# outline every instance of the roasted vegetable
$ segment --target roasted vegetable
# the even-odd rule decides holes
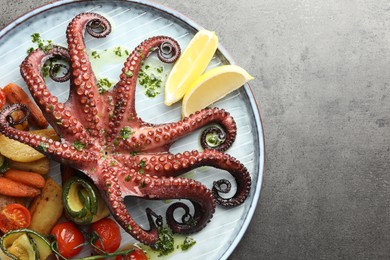
[[[78,224],[87,224],[95,222],[109,215],[109,211],[99,193],[96,187],[90,181],[83,178],[76,177],[72,177],[65,182],[63,186],[63,196],[62,194],[63,203],[67,217],[73,221]]]
[[[6,95],[7,101],[12,104],[16,104],[17,103],[26,105],[29,109],[30,111],[30,115],[28,119],[29,122],[33,125],[39,128],[46,128],[48,127],[48,123],[41,111],[36,105],[28,96],[21,87],[13,83],[10,83],[4,87],[3,90]]]
[[[49,241],[44,237],[40,234],[32,230],[28,229],[21,229],[8,232],[0,238],[0,256],[2,260],[6,260],[10,259],[15,260],[23,259],[30,260],[46,260],[48,256],[52,254]]]
[[[5,177],[0,177],[0,194],[3,195],[15,197],[25,197],[32,198],[37,196],[40,194],[40,190],[36,188],[22,184],[18,182],[12,180]]]
[[[7,158],[0,154],[0,174],[4,173],[10,168],[9,165],[9,160]]]
[[[23,171],[32,172],[38,173],[44,175],[48,173],[49,173],[50,167],[50,161],[48,158],[44,157],[44,158],[34,161],[30,162],[19,162],[11,160],[7,160],[9,164],[9,168],[15,169]]]
[[[19,183],[36,188],[40,189],[44,187],[45,183],[45,179],[41,175],[37,173],[31,172],[22,171],[14,169],[9,169],[5,174],[4,172],[4,177]]]
[[[41,159],[45,157],[44,155],[33,148],[27,145],[12,139],[0,134],[0,153],[6,157],[12,160],[20,162],[30,162],[35,161]],[[59,139],[54,129],[44,129],[38,130],[29,131],[33,134],[39,135],[55,140]]]
[[[54,226],[61,216],[63,211],[63,206],[61,197],[62,195],[62,190],[61,186],[56,183],[50,176],[46,181],[45,185],[40,196],[39,196],[33,200],[30,206],[30,210],[32,217],[31,221],[30,228],[44,235],[48,235]]]
[[[7,205],[17,203],[22,205],[26,205],[26,199],[24,198],[1,195],[0,196],[0,210],[1,210],[7,206]]]
[[[14,204],[10,204],[8,205],[0,211],[0,231],[3,233],[9,232],[9,231],[23,228],[27,228],[30,224],[31,220],[31,215],[28,209],[24,206],[20,204],[16,203]]]

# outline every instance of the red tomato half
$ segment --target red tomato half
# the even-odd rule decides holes
[[[25,228],[29,226],[31,221],[31,215],[28,209],[22,205],[20,204],[8,204],[0,213],[0,228],[1,232],[5,233],[11,230],[19,229],[21,228]]]
[[[121,241],[121,237],[119,225],[113,220],[109,218],[104,218],[92,224],[90,232],[93,233],[94,231],[99,238],[94,241],[92,241],[95,246],[101,250],[105,252],[110,253],[115,252],[119,248]]]
[[[142,250],[143,249],[138,248],[134,246],[133,249],[135,250],[129,254],[125,256],[118,256],[114,259],[117,260],[148,260],[147,256],[145,254]]]
[[[61,255],[67,258],[73,257],[81,252],[82,248],[81,244],[83,244],[85,240],[83,235],[75,225],[73,222],[64,222],[58,224],[52,229],[51,234],[56,238],[57,242],[58,249]]]

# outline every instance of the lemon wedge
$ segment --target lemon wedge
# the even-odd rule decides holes
[[[211,60],[218,46],[218,38],[214,31],[200,30],[194,37],[174,65],[167,79],[165,86],[165,94],[164,101],[165,105],[169,106],[178,101],[182,98],[192,83],[204,72]]]
[[[187,116],[206,107],[224,97],[228,94],[244,85],[247,82],[254,78],[246,71],[242,68],[236,65],[224,65],[210,70],[205,73],[196,80],[195,80],[186,93],[183,99],[182,108],[182,115]]]

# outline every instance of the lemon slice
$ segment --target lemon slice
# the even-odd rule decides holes
[[[231,92],[239,88],[247,82],[254,78],[242,68],[236,65],[225,65],[223,66],[217,67],[206,72],[195,81],[193,83],[183,98],[182,111],[183,116],[187,116],[206,107],[227,95]]]
[[[200,30],[193,38],[182,54],[176,62],[168,76],[165,86],[165,99],[164,101],[165,105],[169,106],[178,101],[182,98],[192,83],[204,72],[211,60],[218,46],[218,38],[214,32],[206,30]]]

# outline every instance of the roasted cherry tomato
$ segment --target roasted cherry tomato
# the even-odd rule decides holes
[[[146,255],[143,251],[143,250],[137,247],[133,246],[131,247],[129,247],[129,249],[133,249],[134,251],[127,255],[122,256],[118,256],[114,259],[117,260],[148,260],[147,256]]]
[[[0,109],[2,109],[5,105],[6,101],[6,97],[5,93],[2,89],[1,87],[0,90]]]
[[[77,228],[73,222],[65,222],[57,224],[52,230],[51,234],[56,238],[58,250],[63,257],[68,258],[75,256],[81,252],[83,246],[79,246],[85,243],[84,237],[80,230]]]
[[[21,228],[25,228],[29,226],[31,221],[31,215],[28,209],[22,205],[20,204],[10,204],[0,211],[0,228],[1,232],[5,233],[11,230],[19,229]]]
[[[127,255],[119,255],[114,259],[117,260],[148,260],[148,258],[142,250],[143,249],[133,246],[132,246],[128,248],[131,249],[135,250],[134,251]]]
[[[113,220],[109,218],[104,218],[92,224],[90,232],[92,233],[92,243],[98,248],[103,251],[107,253],[111,253],[116,251],[119,247],[121,242],[121,237],[119,225]]]

